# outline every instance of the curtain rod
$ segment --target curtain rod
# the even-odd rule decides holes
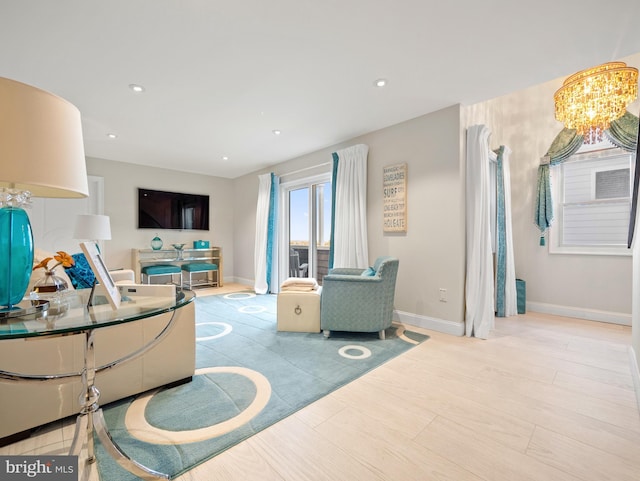
[[[332,165],[332,162],[325,162],[325,163],[303,168],[298,170],[281,174],[279,175],[281,176],[285,176],[294,175],[305,171],[322,167],[329,165]]]

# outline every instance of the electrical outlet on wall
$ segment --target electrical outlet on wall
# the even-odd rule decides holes
[[[439,291],[439,298],[440,302],[447,302],[447,289],[444,288],[440,288]]]

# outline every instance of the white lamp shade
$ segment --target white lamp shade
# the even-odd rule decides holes
[[[88,187],[80,113],[76,107],[65,100],[50,93],[16,81],[0,77],[0,188],[4,187],[30,191],[34,197],[61,197],[76,198],[88,196]]]
[[[104,240],[110,240],[111,238],[110,220],[109,216],[103,215],[82,214],[77,216],[73,239],[82,239],[95,241]]]

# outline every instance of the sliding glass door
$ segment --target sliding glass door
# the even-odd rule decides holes
[[[286,251],[281,257],[284,261],[281,267],[281,278],[294,277],[314,277],[320,285],[328,270],[331,221],[331,188],[330,175],[326,174],[281,185],[284,203],[284,222],[283,229],[285,233],[283,247]]]

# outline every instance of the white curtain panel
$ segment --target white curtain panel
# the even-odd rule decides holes
[[[467,258],[466,279],[466,335],[486,339],[494,325],[494,281],[490,226],[490,205],[489,148],[488,141],[491,132],[485,125],[471,126],[467,131],[466,174],[466,254]]]
[[[254,289],[257,294],[266,294],[268,290],[267,273],[267,244],[271,182],[271,174],[264,174],[259,176],[259,188],[256,215],[256,230],[254,260],[254,270],[255,280]]]
[[[513,246],[512,223],[511,191],[510,172],[510,159],[511,149],[505,145],[503,155],[503,169],[505,217],[506,245],[505,300],[505,317],[517,315],[517,298],[516,283],[515,266]]]
[[[360,144],[336,152],[339,158],[336,182],[336,191],[334,246],[334,256],[333,267],[348,267],[369,268],[367,234],[367,167],[368,145]]]

